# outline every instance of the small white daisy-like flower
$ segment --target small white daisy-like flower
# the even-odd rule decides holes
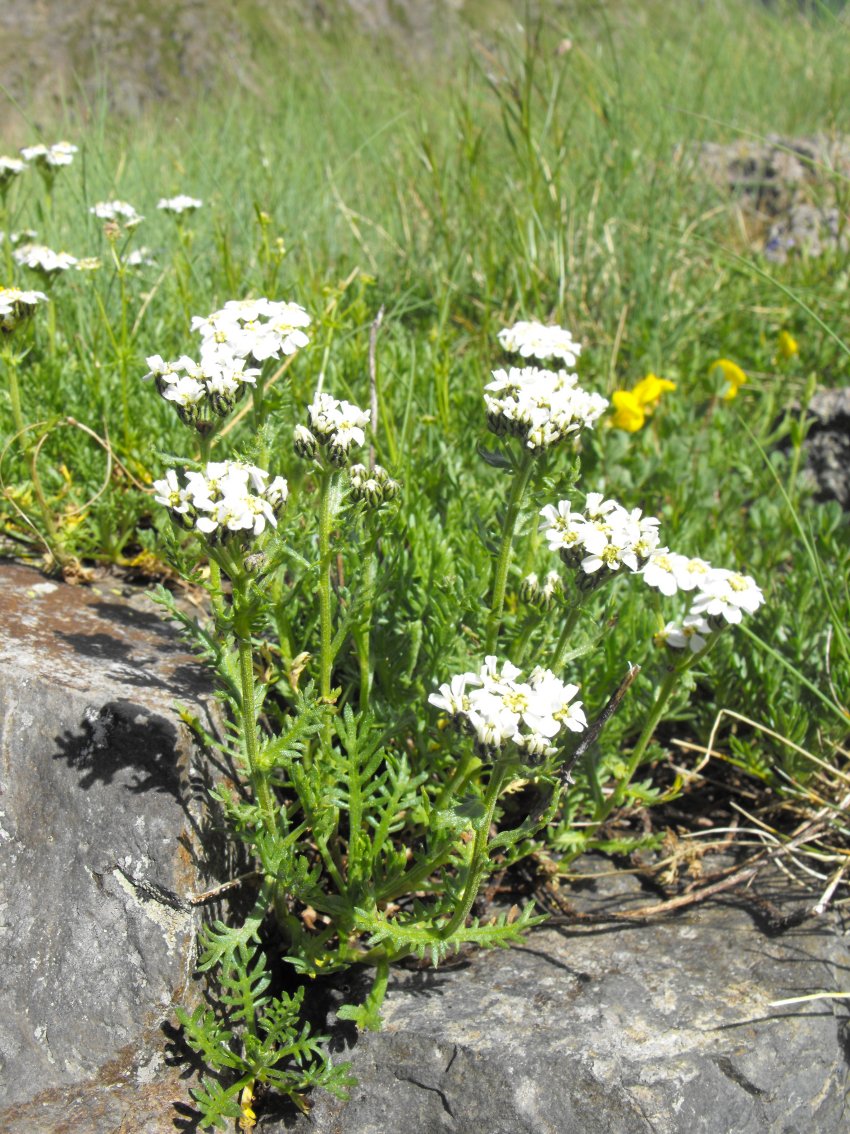
[[[698,653],[704,649],[711,631],[711,626],[704,617],[691,613],[684,618],[681,624],[674,622],[668,622],[663,629],[655,637],[656,643],[675,649],[683,649],[687,647],[694,654]]]
[[[269,526],[277,527],[277,516],[288,498],[288,485],[283,477],[275,477],[268,485],[269,474],[255,466],[236,461],[208,462],[203,472],[189,471],[184,473],[184,484],[180,484],[176,471],[170,469],[164,479],[154,483],[157,501],[167,507],[177,521],[200,532],[215,541],[258,536]]]
[[[753,613],[764,603],[764,595],[752,577],[736,572],[716,567],[705,578],[691,608],[691,613],[711,616],[724,619],[727,623],[736,624],[741,622],[743,613]]]

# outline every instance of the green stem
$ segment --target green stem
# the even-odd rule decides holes
[[[266,773],[259,767],[259,747],[257,734],[253,658],[249,619],[244,607],[236,611],[237,621],[236,634],[240,667],[242,723],[244,732],[245,748],[249,776],[254,793],[259,805],[264,825],[269,832],[275,831],[275,807],[271,789]],[[239,604],[244,598],[244,583],[236,584]]]
[[[514,533],[523,498],[531,477],[534,465],[534,454],[527,450],[514,473],[505,516],[504,527],[500,548],[495,567],[490,612],[487,624],[485,654],[492,654],[495,648],[501,622]]]
[[[622,805],[628,787],[642,761],[648,746],[660,721],[667,704],[680,676],[693,663],[690,658],[685,665],[673,667],[664,679],[658,691],[641,733],[626,763],[626,769],[613,791],[597,814],[597,818],[591,833],[608,817],[615,808]]]
[[[489,860],[488,851],[489,833],[498,800],[509,770],[507,764],[497,763],[493,768],[484,801],[485,813],[477,829],[462,896],[453,916],[448,923],[439,930],[438,935],[443,940],[450,938],[466,921],[478,892]]]
[[[320,693],[323,699],[330,701],[332,668],[332,625],[330,568],[331,564],[331,543],[332,513],[331,503],[333,484],[335,476],[334,472],[324,472],[321,477],[320,490],[319,535],[319,589],[320,611]]]
[[[550,668],[553,672],[557,672],[562,666],[569,642],[581,613],[581,604],[577,603],[568,614],[555,648]]]
[[[4,346],[2,356],[7,368],[10,401],[15,432],[22,436],[26,428],[23,417],[17,369],[18,358],[9,346]]]

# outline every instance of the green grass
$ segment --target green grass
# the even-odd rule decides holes
[[[505,479],[476,456],[476,444],[489,445],[480,394],[490,368],[502,363],[495,332],[518,316],[560,322],[586,344],[579,369],[583,385],[607,394],[654,371],[678,383],[644,430],[633,435],[601,427],[584,447],[581,482],[662,517],[670,546],[754,574],[768,603],[747,633],[730,634],[699,670],[696,695],[672,706],[663,733],[705,740],[718,708],[744,713],[828,761],[846,733],[849,529],[836,506],[814,504],[798,474],[798,443],[778,450],[814,385],[846,385],[849,355],[842,337],[848,275],[840,255],[769,265],[743,239],[727,198],[675,152],[683,142],[849,131],[848,25],[827,9],[729,3],[551,4],[523,30],[479,31],[449,58],[405,65],[391,48],[352,35],[340,42],[288,28],[274,34],[252,8],[249,23],[258,48],[256,97],[244,90],[166,104],[131,122],[112,120],[103,103],[46,130],[45,141],[65,135],[82,149],[75,164],[58,175],[50,209],[32,171],[9,192],[5,228],[35,228],[44,244],[104,260],[97,274],[69,273],[50,285],[51,315],[35,320],[19,370],[29,442],[14,441],[9,397],[0,392],[0,431],[7,440],[0,471],[7,495],[0,508],[7,552],[127,566],[145,551],[148,570],[165,556],[168,522],[143,487],[187,448],[187,434],[167,405],[141,380],[147,355],[193,353],[188,321],[235,297],[266,294],[303,303],[317,319],[313,344],[276,387],[264,445],[293,485],[292,525],[309,512],[311,485],[297,469],[289,439],[322,369],[328,390],[367,404],[369,328],[381,305],[379,458],[404,484],[404,496],[377,586],[384,616],[374,642],[380,695],[419,722],[410,726],[425,746],[424,697],[480,650],[477,636]],[[622,673],[623,642],[646,642],[667,616],[645,588],[618,584],[609,611],[618,623],[577,663],[589,708],[599,709]],[[129,200],[148,217],[132,241],[152,248],[158,265],[121,277],[89,204],[114,196]],[[792,749],[739,727],[725,742],[747,770],[775,784],[810,774]],[[651,687],[640,683],[608,731],[605,757],[611,768],[634,739]],[[707,369],[718,356],[734,359],[751,377],[735,403],[718,402]],[[205,199],[183,231],[155,208],[157,198],[182,191]],[[305,583],[292,615],[293,656],[315,632]],[[783,328],[800,340],[799,357],[776,363],[776,341]],[[569,459],[551,459],[544,503],[565,483]],[[226,442],[249,453],[255,437],[247,417]],[[524,553],[526,569],[554,567],[540,548]],[[508,617],[513,620],[519,574],[509,578]],[[20,270],[6,282],[42,286]]]

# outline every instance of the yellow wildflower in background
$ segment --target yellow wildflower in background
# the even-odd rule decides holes
[[[736,397],[741,386],[747,382],[747,377],[744,371],[733,361],[726,359],[719,359],[710,366],[709,374],[712,378],[719,372],[727,384],[721,395],[723,400],[730,401]]]
[[[664,393],[676,389],[676,383],[649,373],[630,390],[615,390],[611,398],[615,411],[610,423],[612,427],[631,432],[636,432],[644,426],[647,417],[658,403]]]
[[[615,390],[610,398],[616,411],[611,419],[611,425],[616,428],[630,432],[636,432],[642,428],[646,419],[645,409],[632,392],[624,390]]]
[[[787,361],[799,354],[799,346],[797,342],[789,332],[783,330],[779,333],[778,340],[778,352],[780,357]]]
[[[654,407],[660,400],[663,393],[674,390],[677,386],[674,382],[659,377],[650,372],[634,386],[631,392],[641,406],[648,407]]]

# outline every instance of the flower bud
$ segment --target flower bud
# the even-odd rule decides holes
[[[296,425],[294,432],[294,437],[293,444],[296,455],[306,460],[315,460],[318,454],[319,448],[317,439],[311,431],[302,425]]]

